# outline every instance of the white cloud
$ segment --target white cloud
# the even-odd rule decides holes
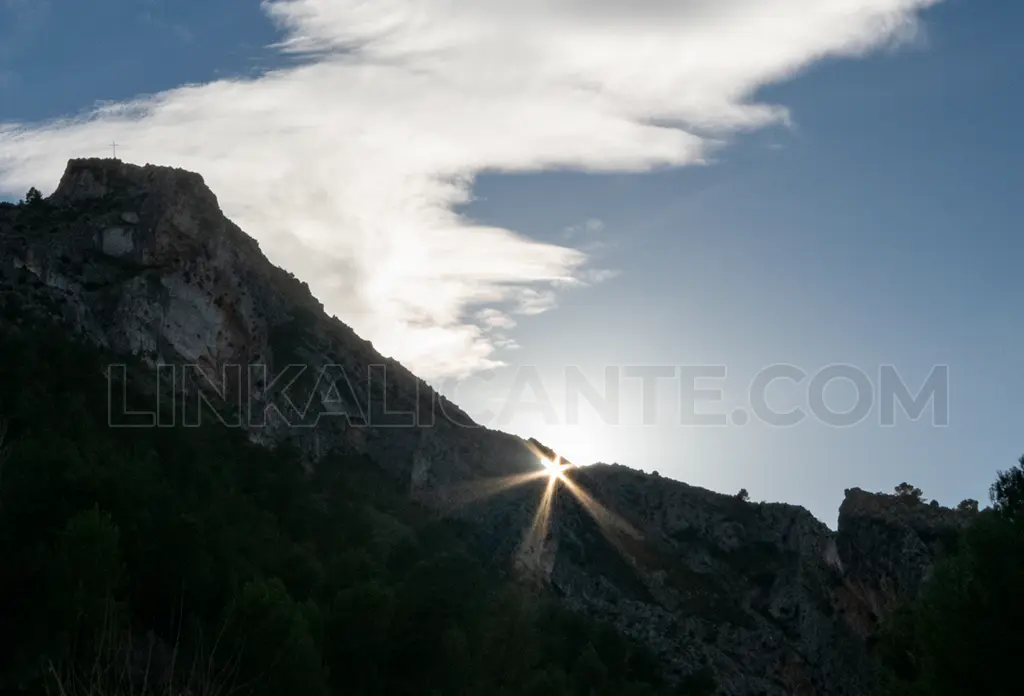
[[[68,157],[100,155],[114,138],[124,159],[181,166],[201,172],[218,195],[227,214],[258,239],[271,258],[306,280],[327,307],[382,349],[427,377],[464,374],[496,365],[495,342],[481,309],[535,314],[555,305],[554,289],[587,280],[586,255],[573,249],[535,242],[511,231],[473,224],[452,211],[470,198],[473,177],[481,171],[532,171],[556,167],[592,171],[633,171],[698,162],[728,132],[786,120],[784,109],[749,101],[755,90],[829,55],[855,55],[911,35],[916,12],[938,0],[403,0],[271,0],[263,5],[286,30],[282,50],[314,53],[304,65],[254,78],[184,87],[128,103],[109,105],[76,120],[0,127],[0,189],[16,192],[57,180]]]
[[[523,288],[516,294],[515,303],[515,311],[516,313],[528,316],[541,314],[555,307],[557,303],[556,293],[551,290],[540,290],[533,288]],[[566,281],[567,284],[575,284],[579,281]]]
[[[490,329],[504,329],[506,330],[514,328],[517,324],[513,318],[502,312],[493,308],[487,308],[477,313],[477,319],[483,327]]]
[[[517,350],[521,347],[518,342],[501,334],[495,334],[493,337],[493,342],[496,348],[506,351]]]
[[[621,271],[614,269],[590,268],[583,270],[580,274],[580,279],[583,284],[588,285],[593,285],[605,282],[612,279],[619,277]]]

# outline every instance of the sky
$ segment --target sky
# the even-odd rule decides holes
[[[801,504],[831,525],[846,487],[886,490],[908,480],[945,505],[986,496],[989,483],[1024,451],[1020,430],[1024,366],[1016,354],[1024,321],[1015,269],[1024,247],[1016,214],[1024,110],[1023,5],[1011,0],[460,0],[277,0],[262,3],[221,0],[0,0],[0,196],[16,200],[32,185],[49,194],[70,157],[109,156],[114,140],[124,161],[180,166],[202,173],[229,216],[258,240],[270,259],[306,280],[328,310],[447,393],[483,425],[538,438],[578,463],[617,462],[730,494],[745,487],[752,499]],[[798,408],[805,418],[785,426],[776,415]],[[896,384],[910,395],[889,414]]]

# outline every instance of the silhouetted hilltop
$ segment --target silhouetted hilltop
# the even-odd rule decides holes
[[[408,498],[445,517],[467,523],[489,563],[514,573],[520,582],[554,592],[565,606],[606,621],[652,650],[675,682],[714,672],[720,694],[859,696],[872,693],[872,665],[866,641],[892,606],[915,595],[941,543],[961,523],[955,512],[849,490],[835,534],[800,506],[745,501],[612,464],[573,468],[549,487],[536,454],[555,455],[541,444],[483,428],[424,382],[325,312],[304,283],[265,259],[258,244],[227,219],[200,175],[176,169],[95,159],[71,161],[50,199],[0,209],[0,326],[18,333],[49,323],[132,365],[131,381],[152,386],[156,372],[176,365],[180,379],[168,392],[149,387],[152,398],[173,393],[199,395],[258,446],[287,445],[300,453],[312,476],[342,456],[372,460]],[[395,421],[396,413],[416,414],[416,422]],[[299,365],[295,379],[275,379]],[[537,514],[546,498],[551,514]],[[387,381],[369,378],[377,370]]]

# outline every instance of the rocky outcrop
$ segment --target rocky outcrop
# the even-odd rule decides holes
[[[384,358],[340,321],[327,317],[304,283],[268,262],[255,242],[222,215],[215,197],[198,174],[156,166],[137,167],[112,160],[72,160],[54,194],[42,205],[13,208],[0,218],[0,278],[10,302],[34,307],[37,314],[55,318],[85,338],[119,355],[132,356],[151,367],[175,365],[179,389],[203,392],[232,407],[254,438],[268,443],[290,438],[314,458],[328,451],[352,448],[373,452],[381,461],[400,462],[406,467],[393,473],[410,479],[412,451],[428,451],[432,433],[416,428],[397,428],[392,412],[415,412],[451,428],[473,425],[466,415],[393,360]],[[426,485],[429,462],[422,457],[417,482]],[[356,429],[350,425],[368,422],[370,427]]]
[[[604,567],[599,559],[573,564],[570,553],[560,553],[566,565],[556,565],[551,583],[566,586],[569,597],[587,597],[605,615],[615,617],[625,631],[644,639],[669,661],[678,655],[680,671],[691,670],[698,664],[709,664],[718,675],[722,694],[869,694],[871,670],[862,646],[830,604],[831,591],[843,578],[831,555],[834,548],[831,531],[804,509],[784,504],[750,503],[666,479],[647,476],[620,466],[595,466],[577,471],[579,484],[616,517],[641,534],[637,538],[605,528],[604,536],[619,553],[609,559],[626,558],[638,585],[630,594],[623,591],[627,584],[608,572],[606,583],[592,569]],[[579,542],[577,554],[594,554],[595,542]]]
[[[175,365],[175,392],[202,397],[258,441],[271,444],[288,440],[305,452],[313,466],[331,452],[365,451],[431,507],[470,522],[498,560],[515,569],[523,580],[543,583],[578,610],[599,615],[654,648],[678,679],[710,666],[725,696],[857,696],[871,694],[871,665],[865,639],[892,604],[916,593],[936,550],[961,522],[949,512],[849,490],[836,535],[799,506],[746,502],[613,464],[568,469],[561,479],[548,480],[537,460],[554,454],[539,444],[483,428],[396,362],[381,355],[340,321],[327,315],[304,283],[268,262],[255,242],[224,217],[200,175],[162,167],[137,167],[114,160],[72,160],[55,193],[42,204],[0,207],[0,323],[55,321],[132,364],[164,375]]]
[[[949,509],[935,504],[928,504],[914,496],[871,493],[855,488],[847,490],[839,514],[839,529],[836,538],[838,554],[844,565],[844,583],[836,598],[837,605],[846,613],[851,624],[860,635],[870,638],[884,619],[899,605],[914,598],[930,574],[936,557],[955,550],[962,529],[974,516],[974,512]]]

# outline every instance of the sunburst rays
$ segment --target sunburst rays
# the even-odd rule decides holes
[[[560,485],[573,497],[593,520],[604,537],[621,553],[625,554],[622,542],[624,536],[634,541],[643,540],[642,534],[623,518],[610,510],[591,495],[571,476],[571,471],[577,468],[555,453],[543,450],[532,442],[527,442],[526,447],[538,462],[538,468],[534,471],[502,477],[492,478],[466,484],[449,493],[449,500],[456,505],[475,503],[537,480],[547,479],[531,523],[527,529],[519,547],[518,560],[529,565],[537,564],[549,549],[547,542],[552,520],[555,513],[556,494]]]

